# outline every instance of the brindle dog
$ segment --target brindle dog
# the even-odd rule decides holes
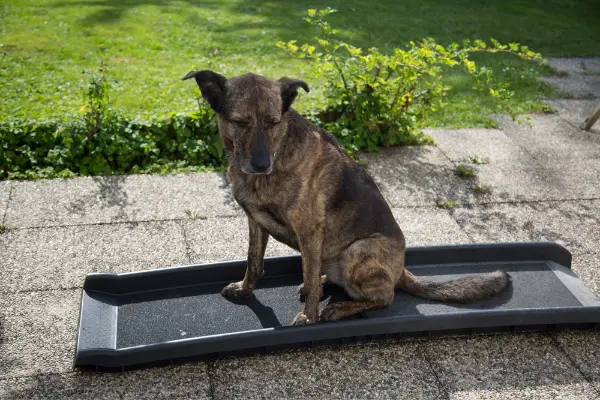
[[[228,173],[234,196],[247,215],[249,226],[249,243],[247,268],[243,281],[228,284],[221,293],[228,298],[237,299],[250,296],[263,272],[263,259],[269,236],[299,251],[302,258],[303,282],[302,292],[305,296],[305,309],[294,319],[293,324],[305,324],[325,320],[339,320],[370,309],[387,307],[393,302],[396,287],[423,298],[449,302],[466,302],[499,294],[507,285],[510,277],[502,271],[466,277],[441,283],[419,279],[404,268],[405,238],[377,186],[365,170],[349,157],[333,136],[302,117],[291,108],[300,88],[309,91],[308,85],[301,80],[284,77],[276,81],[251,73],[228,79],[214,71],[190,71],[183,79],[195,78],[203,96],[217,114],[218,127],[229,162]],[[329,304],[319,314],[319,303],[324,279],[343,288],[354,300]]]

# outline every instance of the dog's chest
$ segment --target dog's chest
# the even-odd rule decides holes
[[[253,182],[249,183],[244,181],[240,182],[239,181],[232,184],[232,189],[234,197],[240,206],[244,209],[246,213],[274,238],[279,241],[293,248],[298,249],[296,236],[288,220],[286,212],[290,204],[290,198],[285,196],[285,188],[275,182],[262,182],[258,186]]]

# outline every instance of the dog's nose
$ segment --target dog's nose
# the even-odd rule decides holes
[[[267,155],[263,155],[256,157],[252,157],[252,158],[250,163],[255,172],[264,172],[268,170],[270,166],[270,157]]]

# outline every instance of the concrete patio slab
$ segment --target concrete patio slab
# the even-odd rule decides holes
[[[558,111],[559,116],[564,119],[572,125],[577,128],[588,118],[596,107],[600,104],[600,100],[597,99],[593,100],[566,100],[562,99],[560,100],[548,100],[549,104]],[[596,122],[589,131],[590,132],[597,135],[600,134],[600,122]]]
[[[600,159],[564,159],[559,158],[550,163],[535,161],[528,165],[521,163],[506,163],[491,165],[482,165],[477,167],[477,177],[473,181],[472,186],[478,185],[490,189],[491,193],[484,196],[474,195],[471,202],[478,203],[524,201],[565,200],[599,198],[600,194],[600,185],[596,184],[600,171]]]
[[[595,330],[591,331],[572,331],[560,332],[554,335],[559,344],[560,348],[568,354],[573,362],[580,370],[592,383],[598,391],[598,398],[600,398],[600,330]]]
[[[246,217],[236,217],[232,218],[224,218],[190,221],[183,222],[186,238],[189,248],[191,263],[196,264],[215,262],[220,261],[246,259],[248,251],[248,223]],[[297,254],[294,250],[270,237],[269,239],[265,256],[279,256]]]
[[[55,373],[53,374],[35,375],[23,377],[16,377],[0,380],[0,398],[7,400],[42,399],[52,400],[59,399],[87,399],[110,400],[119,399],[119,393],[115,388],[108,385],[109,381],[106,375],[104,378],[97,375],[89,374],[64,373],[62,374]]]
[[[539,160],[546,163],[553,163],[556,159],[577,160],[595,158],[600,158],[600,136],[592,132],[583,131],[573,126],[559,115],[530,115],[532,127],[525,123],[519,124],[504,116],[497,118],[507,136]]]
[[[111,374],[83,373],[46,374],[0,380],[0,398],[8,400],[27,399],[121,399],[127,400],[148,399],[166,400],[177,399],[211,399],[209,381],[205,363],[198,363],[178,366]]]
[[[81,289],[73,289],[69,290],[56,290],[6,294],[0,297],[0,317],[2,328],[2,342],[14,342],[25,339],[41,343],[71,342],[74,338],[78,320],[79,306],[81,295]]]
[[[548,58],[546,59],[549,65],[558,70],[572,74],[600,73],[600,57],[578,57],[574,58]]]
[[[85,276],[92,272],[125,272],[167,267],[175,265],[187,264],[188,260],[182,227],[177,221],[166,222],[134,223],[12,230],[0,235],[0,245],[2,261],[0,265],[0,292],[11,292],[79,287],[83,284]]]
[[[418,208],[396,208],[392,210],[395,218],[403,232],[406,239],[407,246],[422,246],[452,244],[462,244],[471,243],[470,239],[451,216],[447,210],[430,207]]]
[[[579,74],[565,77],[555,76],[547,76],[539,78],[543,81],[551,85],[556,87],[563,92],[568,94],[578,99],[589,99],[598,98],[600,91],[600,76],[592,74]]]
[[[437,399],[445,397],[439,391],[435,378],[429,366],[422,356],[418,343],[399,343],[395,344],[377,344],[357,346],[346,346],[296,351],[246,358],[235,358],[216,361],[213,374],[215,399],[231,399],[235,398],[256,399],[346,399],[350,398],[365,399]]]
[[[10,192],[12,181],[0,181],[0,224],[3,224],[7,208]]]
[[[66,373],[72,371],[72,367],[75,344],[74,336],[75,332],[73,330],[73,338],[65,342],[56,341],[52,343],[45,343],[33,341],[25,339],[13,342],[0,343],[0,377],[8,378],[21,377],[40,374],[61,373]]]
[[[452,214],[460,227],[476,242],[509,242],[522,241],[526,242],[547,241],[559,243],[572,252],[591,253],[597,249],[600,232],[600,201],[588,201],[556,202],[521,204],[502,204],[459,208],[452,210]]]
[[[573,255],[572,266],[573,271],[580,277],[585,284],[594,294],[600,298],[600,251],[593,253],[577,253]]]
[[[141,175],[81,178],[62,180],[42,180],[27,182],[15,182],[5,222],[8,227],[34,227],[132,221],[141,221],[186,218],[189,213],[206,217],[238,214],[237,210],[223,174],[213,173],[195,173],[164,176],[152,175]]]
[[[435,205],[437,200],[461,201],[468,196],[469,185],[454,174],[454,166],[438,147],[432,146],[420,146],[416,147],[403,147],[384,149],[378,153],[368,153],[360,155],[368,164],[367,170],[375,180],[384,195],[394,207],[421,205]]]
[[[240,218],[225,218],[190,221],[185,221],[184,225],[192,263],[205,263],[237,259],[246,259],[248,248],[248,227],[246,217]],[[445,210],[428,207],[426,208],[399,208],[393,209],[393,214],[403,230],[409,246],[416,246],[438,244],[469,243],[469,239]],[[267,248],[266,256],[280,256],[298,254],[296,251],[270,237]]]
[[[7,377],[15,377],[46,373],[62,373],[71,371],[75,346],[75,339],[78,319],[79,303],[81,294],[81,290],[60,290],[22,293],[16,294],[3,294],[0,303],[0,322],[2,332],[0,346],[0,376]]]
[[[436,371],[442,386],[448,391],[450,399],[520,399],[524,398],[547,399],[595,399],[598,393],[574,367],[569,360],[554,344],[550,336],[537,334],[512,334],[481,337],[466,337],[431,341],[423,344],[427,355]]]
[[[502,162],[519,161],[529,162],[532,158],[528,152],[517,144],[502,131],[494,129],[458,129],[454,130],[446,129],[425,129],[424,132],[432,137],[435,141],[440,150],[454,162],[459,163],[463,163],[466,157],[477,156],[488,160],[491,165]]]

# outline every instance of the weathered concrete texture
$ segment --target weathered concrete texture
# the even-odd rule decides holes
[[[451,399],[520,399],[524,398],[539,399],[595,399],[598,393],[573,366],[568,359],[554,344],[551,338],[546,335],[533,334],[529,335],[512,334],[483,337],[473,337],[438,340],[424,343],[425,350],[435,369],[443,387],[448,391]]]
[[[464,163],[466,157],[476,156],[488,160],[491,165],[517,161],[530,162],[532,157],[527,151],[518,145],[501,130],[491,129],[458,129],[454,130],[442,129],[426,129],[425,132],[433,138],[440,150],[452,160],[457,163]]]
[[[30,399],[133,399],[210,399],[209,380],[204,363],[181,366],[161,368],[113,374],[81,373],[48,374],[15,378],[0,380],[0,396],[3,400]]]
[[[192,263],[205,263],[226,260],[247,258],[248,244],[248,227],[246,217],[240,218],[225,218],[191,221],[186,221],[184,225]],[[469,239],[450,216],[447,211],[434,208],[401,208],[393,210],[394,215],[404,232],[409,246],[458,243],[468,243]],[[296,251],[270,237],[265,256],[277,256],[298,254]]]
[[[579,128],[582,123],[586,120],[600,103],[600,100],[596,99],[592,100],[562,100],[552,100],[548,101],[552,107],[556,109],[561,117],[575,127]],[[600,134],[600,123],[598,120],[588,132],[590,132],[597,135]]]
[[[594,294],[600,298],[600,249],[596,253],[578,253],[573,255],[572,266],[573,271],[580,277],[585,284]]]
[[[368,153],[360,155],[368,164],[368,171],[376,182],[389,202],[395,207],[419,205],[433,205],[438,200],[461,201],[467,198],[470,190],[469,184],[454,174],[454,166],[438,148],[433,146],[419,146],[417,147],[404,147],[385,149],[377,153]]]
[[[347,346],[290,352],[246,358],[234,358],[217,361],[214,366],[214,393],[216,399],[231,399],[235,398],[256,399],[372,399],[438,399],[444,396],[439,390],[432,372],[427,363],[422,357],[418,343],[400,343],[398,344],[379,344],[359,346]]]
[[[556,87],[563,92],[578,99],[589,99],[598,98],[600,93],[600,76],[591,74],[581,74],[577,75],[573,75],[565,77],[553,76],[546,76],[539,79],[551,85]]]
[[[248,239],[249,233],[247,217],[236,217],[234,218],[225,218],[190,221],[184,222],[185,233],[190,253],[190,258],[192,263],[205,263],[228,260],[246,259],[248,252]],[[265,256],[278,256],[296,254],[294,250],[270,237]]]
[[[39,374],[60,373],[71,372],[75,345],[74,336],[73,339],[66,342],[55,342],[50,344],[37,341],[24,339],[19,341],[13,342],[0,343],[0,378],[5,377],[19,377]]]
[[[22,340],[34,341],[40,343],[47,343],[66,342],[74,339],[78,318],[79,303],[81,298],[81,290],[76,288],[71,290],[59,290],[4,294],[0,298],[0,316],[2,328],[2,342],[14,342]]]
[[[61,291],[48,291],[13,294],[4,293],[0,299],[0,330],[1,334],[0,349],[0,377],[13,377],[44,373],[58,373],[71,371],[74,352],[80,298],[81,294],[80,290],[63,290]]]
[[[189,263],[182,228],[178,222],[133,223],[15,230],[11,230],[0,236],[0,248],[2,252],[0,268],[0,292],[9,292],[78,287],[82,285],[86,274],[93,272],[124,272],[173,266]]]
[[[600,398],[600,330],[588,331],[569,331],[557,333],[555,337],[558,342],[561,349],[567,353],[580,370],[592,383],[598,390],[598,398]]]
[[[559,243],[572,252],[587,253],[595,251],[598,245],[597,239],[600,235],[600,201],[594,201],[553,202],[525,204],[504,204],[452,209],[452,214],[457,222],[475,242],[510,242],[521,241],[528,242],[547,241]]]
[[[446,244],[456,244],[471,243],[468,237],[446,210],[429,208],[397,208],[392,210],[395,218],[399,224],[406,238],[407,246],[422,246]]]
[[[477,177],[473,181],[472,186],[478,185],[491,189],[491,194],[483,195],[476,195],[473,189],[473,202],[485,203],[494,202],[523,201],[558,200],[587,199],[600,197],[600,185],[596,184],[600,171],[600,158],[583,160],[573,159],[559,159],[546,163],[538,161],[527,165],[522,163],[495,165],[484,165],[477,167]]]
[[[202,216],[232,215],[239,213],[222,174],[212,173],[197,173],[165,176],[145,175],[81,178],[66,180],[43,180],[27,182],[15,182],[11,201],[7,212],[6,223],[7,227],[32,227],[83,224],[123,221],[140,221],[185,218],[191,214]]]
[[[3,224],[9,198],[11,185],[13,183],[9,181],[0,181],[0,225]]]
[[[560,71],[570,74],[587,74],[600,73],[600,57],[592,57],[582,58],[548,58],[547,61],[549,65]]]
[[[88,373],[84,374],[68,373],[59,374],[54,372],[53,374],[35,375],[24,377],[16,377],[0,380],[0,398],[7,400],[46,399],[50,400],[61,399],[87,399],[110,400],[119,399],[119,392],[113,387],[109,386],[109,376]]]
[[[558,159],[573,161],[594,158],[600,158],[600,136],[594,133],[583,131],[573,126],[558,115],[530,115],[532,126],[526,123],[519,124],[504,116],[496,118],[507,136],[536,158],[546,163],[553,163]]]

